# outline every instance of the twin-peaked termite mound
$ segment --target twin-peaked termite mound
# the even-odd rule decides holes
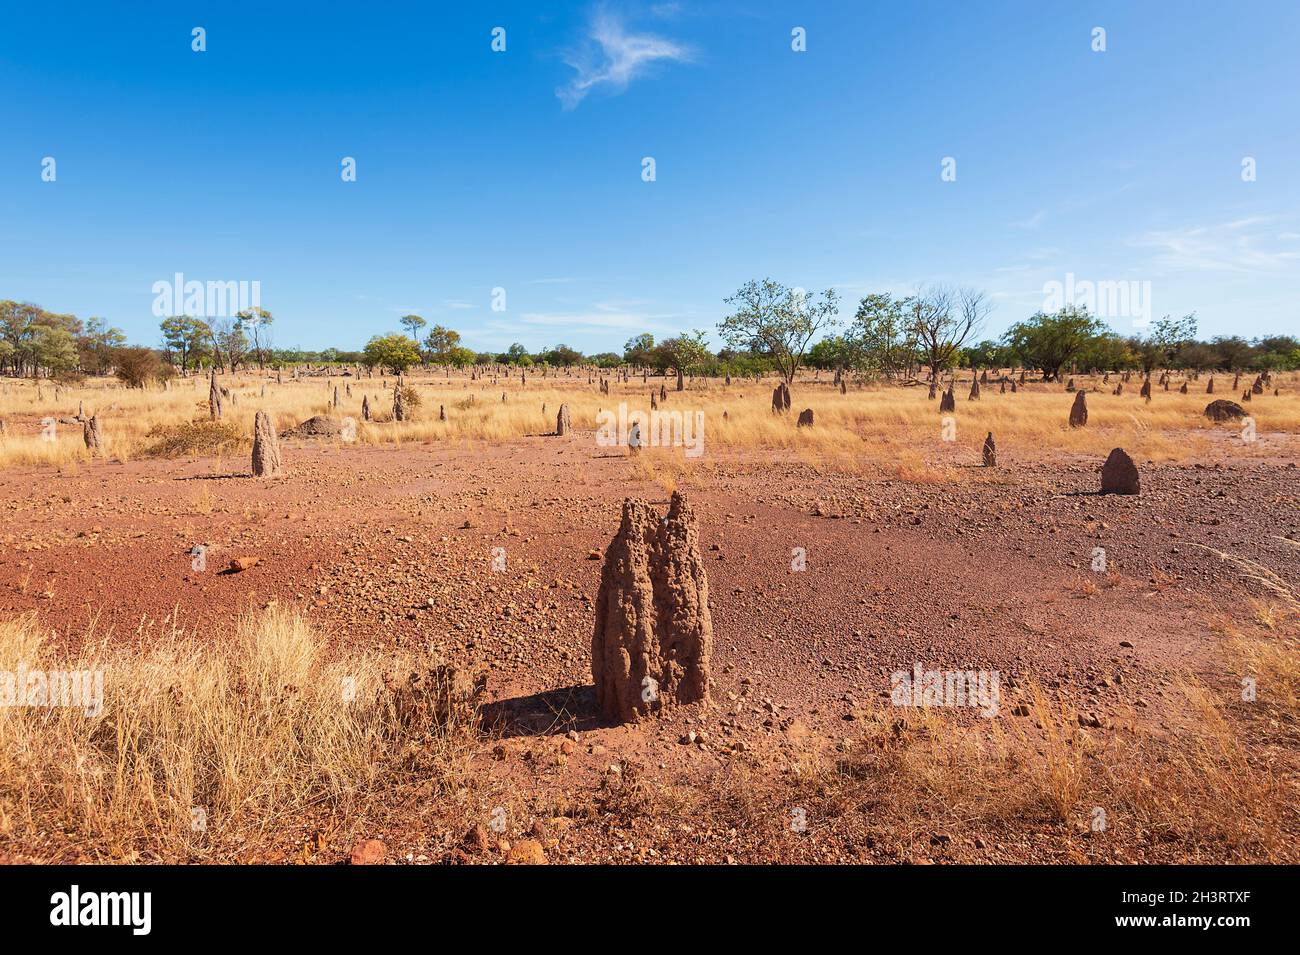
[[[592,649],[592,666],[598,708],[604,718],[622,723],[657,714],[675,705],[708,701],[713,628],[708,603],[708,583],[698,544],[698,527],[695,515],[680,493],[673,493],[667,516],[661,519],[648,503],[625,500],[620,528],[606,552],[597,602]]]

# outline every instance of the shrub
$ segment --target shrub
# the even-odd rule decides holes
[[[117,349],[114,354],[115,376],[132,388],[143,388],[150,383],[164,379],[163,364],[157,353],[151,349],[140,347],[125,347]]]
[[[250,439],[234,424],[220,421],[200,420],[173,426],[157,426],[150,430],[146,436],[153,440],[140,452],[142,456],[170,458],[191,454],[218,454],[250,445]]]

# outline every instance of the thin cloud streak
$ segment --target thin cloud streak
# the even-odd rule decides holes
[[[604,87],[615,93],[623,92],[634,78],[644,73],[649,66],[657,61],[688,62],[694,57],[690,48],[674,41],[647,33],[630,33],[615,16],[602,12],[594,20],[588,37],[600,50],[590,45],[579,53],[567,57],[566,62],[578,72],[566,85],[557,89],[556,94],[566,109],[575,109],[592,90]]]
[[[1219,224],[1176,229],[1150,230],[1131,239],[1129,245],[1155,250],[1150,263],[1154,266],[1172,271],[1193,271],[1197,270],[1244,273],[1274,272],[1294,266],[1300,259],[1300,252],[1268,248],[1276,233],[1261,228],[1270,222],[1271,217],[1251,217]]]

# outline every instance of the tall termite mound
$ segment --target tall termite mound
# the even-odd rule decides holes
[[[224,408],[223,394],[217,380],[216,370],[214,369],[211,374],[210,378],[209,401],[210,416],[211,420],[217,420],[222,419]]]
[[[944,392],[940,400],[940,413],[951,412],[955,412],[955,397],[952,384],[949,388]]]
[[[598,707],[605,718],[624,723],[657,713],[674,705],[708,701],[713,626],[708,605],[708,583],[698,544],[698,528],[695,515],[680,493],[674,491],[667,516],[661,520],[649,504],[629,499],[624,502],[620,529],[607,550],[597,602],[592,649],[592,665]]]
[[[101,428],[96,414],[84,422],[83,435],[85,445],[92,453],[97,452],[102,450],[103,437]]]
[[[275,476],[281,469],[281,458],[277,435],[270,417],[264,410],[258,410],[255,417],[254,438],[252,453],[252,469],[254,477]]]
[[[1076,392],[1074,401],[1069,414],[1069,428],[1078,428],[1086,426],[1088,419],[1088,411],[1086,403],[1086,392],[1081,390]]]

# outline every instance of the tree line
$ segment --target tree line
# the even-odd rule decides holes
[[[1121,335],[1084,309],[1068,306],[1053,313],[1039,312],[1012,325],[1000,338],[976,340],[991,309],[987,295],[975,289],[934,285],[902,297],[885,291],[862,296],[851,319],[842,321],[835,289],[812,293],[768,279],[749,281],[724,301],[731,311],[716,325],[722,347],[711,351],[706,331],[694,330],[657,341],[648,331],[629,338],[621,350],[586,354],[563,343],[533,352],[517,342],[502,352],[476,352],[464,345],[459,332],[412,314],[399,319],[406,332],[373,336],[361,350],[275,348],[271,336],[273,314],[259,307],[211,321],[184,315],[162,319],[160,348],[128,347],[125,334],[100,319],[52,313],[30,303],[0,301],[0,372],[9,376],[50,377],[115,374],[131,385],[212,368],[221,372],[300,365],[357,365],[400,372],[419,365],[464,367],[489,365],[616,368],[628,366],[677,376],[679,389],[687,375],[779,375],[789,383],[806,366],[869,379],[913,380],[961,368],[1026,368],[1049,380],[1074,372],[1169,369],[1196,371],[1286,371],[1300,368],[1300,340],[1283,334],[1247,340],[1237,335],[1198,340],[1196,315],[1160,318],[1139,334]]]

